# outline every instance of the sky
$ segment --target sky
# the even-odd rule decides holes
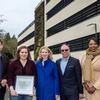
[[[20,34],[34,19],[34,11],[37,6],[41,0],[0,0],[0,20],[3,19],[3,22],[0,21],[0,29],[3,29],[5,33],[6,32],[9,32],[12,37],[15,33],[16,37],[17,37],[19,33]]]

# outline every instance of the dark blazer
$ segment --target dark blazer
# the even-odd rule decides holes
[[[61,59],[57,60],[56,62],[58,66],[60,80],[61,88],[61,93],[63,93],[65,95],[71,95],[75,93],[79,93],[77,94],[82,93],[83,93],[82,78],[81,67],[78,59],[71,57],[69,57],[68,63],[67,63],[64,74],[62,76],[62,73],[60,65]]]
[[[7,79],[7,70],[9,65],[9,61],[8,57],[4,54],[2,54],[1,59],[1,60],[3,64],[3,68],[2,72],[3,70],[2,75],[2,79]],[[6,88],[7,87],[2,87],[0,83],[0,97],[1,95],[1,94],[5,94]],[[1,80],[0,79],[0,81],[1,81]],[[3,97],[2,96],[2,98],[3,98]],[[1,99],[0,98],[0,100],[1,100]]]
[[[3,73],[2,71],[3,75],[2,73],[2,79],[7,79],[7,70],[9,65],[9,61],[8,57],[4,54],[2,54],[1,58],[3,65]]]

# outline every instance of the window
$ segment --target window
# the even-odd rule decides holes
[[[83,37],[76,39],[68,41],[63,42],[66,43],[64,42],[68,43],[70,46],[71,52],[84,50],[88,48],[88,42],[90,38],[95,37],[95,35],[97,35],[97,37],[99,41],[98,41],[100,44],[100,33],[96,33],[96,34],[94,34]],[[60,47],[62,43],[48,47],[52,50],[53,54],[59,54],[60,52]]]
[[[53,27],[51,27],[51,28],[47,30],[47,34],[48,32],[47,36],[50,36],[54,34],[63,30],[64,28],[64,21],[63,21],[59,23]]]
[[[47,37],[48,37],[57,33],[63,30],[73,26],[79,23],[92,17],[98,14],[100,14],[100,2],[98,1],[94,3],[89,6],[74,14],[61,22],[60,22],[47,30]]]
[[[75,0],[61,0],[58,4],[47,13],[47,20],[53,16],[65,7],[73,1]]]
[[[51,0],[46,0],[46,5],[49,1]]]
[[[28,50],[33,51],[34,49],[34,44],[33,44],[27,47],[30,49]]]
[[[25,42],[34,37],[34,33],[36,33],[34,31],[28,35],[20,41],[18,42],[18,46]]]

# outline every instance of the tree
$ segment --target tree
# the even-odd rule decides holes
[[[9,33],[6,33],[4,36],[4,45],[5,43],[4,47],[4,51],[8,56],[10,58],[14,57],[16,52],[17,46],[17,40],[14,34],[12,37],[11,37]]]
[[[6,33],[4,37],[5,41],[7,41],[7,42],[11,39],[10,34],[11,33]]]

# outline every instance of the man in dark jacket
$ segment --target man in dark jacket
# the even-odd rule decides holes
[[[9,65],[9,61],[7,57],[5,57],[7,56],[2,53],[3,47],[3,42],[0,38],[0,100],[4,100],[5,92],[6,92],[7,78],[7,68]]]
[[[56,62],[58,66],[59,75],[60,79],[61,89],[61,100],[79,100],[79,96],[81,96],[82,98],[83,94],[82,96],[83,92],[82,79],[81,67],[78,59],[75,58],[70,56],[70,49],[68,44],[63,44],[60,49],[61,50],[62,58],[58,59]]]

